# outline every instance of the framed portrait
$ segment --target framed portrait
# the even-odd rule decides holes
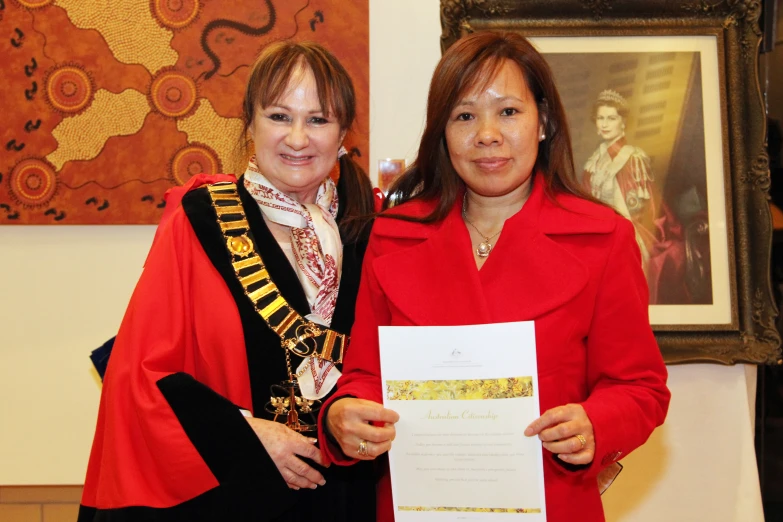
[[[524,34],[545,57],[553,72],[570,127],[576,173],[583,188],[633,222],[650,293],[650,321],[667,362],[780,363],[780,340],[775,323],[777,312],[770,285],[769,260],[772,230],[768,201],[769,173],[765,142],[765,117],[758,83],[757,52],[761,36],[759,24],[760,3],[748,0],[441,0],[442,46],[444,50],[462,35],[481,30],[509,30]]]
[[[405,164],[405,159],[395,159],[387,158],[378,160],[378,188],[385,194],[387,194],[389,189],[396,179],[404,173],[406,165]]]
[[[701,329],[704,325],[732,328],[738,324],[734,284],[734,249],[728,247],[732,229],[727,220],[727,156],[723,150],[723,124],[727,115],[720,94],[717,42],[713,36],[688,36],[542,37],[530,38],[550,64],[568,117],[575,162],[583,187],[633,222],[650,291],[650,322],[657,328]]]

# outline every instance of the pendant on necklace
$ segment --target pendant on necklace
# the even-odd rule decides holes
[[[492,249],[491,243],[484,241],[479,244],[475,251],[477,256],[483,258],[488,257]]]

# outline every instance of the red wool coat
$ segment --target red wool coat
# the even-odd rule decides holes
[[[430,225],[383,218],[376,219],[365,259],[351,343],[346,355],[343,375],[331,400],[347,395],[382,402],[378,340],[378,326],[457,325],[535,320],[541,412],[570,402],[583,405],[594,427],[597,454],[591,466],[568,470],[550,452],[543,450],[547,512],[550,522],[604,521],[603,510],[596,479],[599,472],[645,442],[655,427],[663,423],[671,396],[666,386],[667,372],[648,321],[648,294],[632,224],[610,209],[572,196],[560,195],[553,201],[545,195],[542,177],[537,176],[531,195],[521,211],[508,219],[494,249],[481,270],[476,270],[469,234],[461,217],[459,200],[445,220]],[[380,480],[378,495],[378,521],[392,521],[394,517],[388,472]],[[432,206],[414,201],[391,210],[412,215],[425,216]],[[323,451],[328,460],[344,466],[353,462],[334,446],[323,444]]]

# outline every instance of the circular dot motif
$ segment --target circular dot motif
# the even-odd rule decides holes
[[[166,27],[173,29],[178,29],[183,28],[190,24],[197,16],[200,8],[198,0],[152,0],[152,11],[159,23]]]
[[[173,118],[179,118],[188,115],[193,109],[197,100],[197,94],[195,82],[189,77],[173,71],[165,71],[157,76],[152,83],[150,91],[150,96],[154,109],[165,116]]]
[[[94,89],[89,76],[80,68],[73,66],[63,66],[52,71],[49,75],[46,82],[46,93],[51,104],[55,109],[69,114],[79,112],[86,108],[93,99]]]
[[[217,174],[220,170],[220,166],[218,158],[214,151],[209,148],[202,145],[190,145],[185,147],[176,153],[172,161],[172,173],[175,181],[180,185],[184,185],[192,176],[203,173],[206,174]]]
[[[9,176],[11,195],[22,204],[26,206],[36,207],[46,205],[56,193],[57,181],[53,167],[46,162],[38,159],[26,159],[16,165]]]

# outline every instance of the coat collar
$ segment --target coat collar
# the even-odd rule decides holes
[[[575,197],[559,196],[553,201],[545,195],[543,176],[538,175],[534,181],[533,191],[522,210],[508,220],[492,254],[480,271],[475,268],[469,234],[461,217],[461,205],[457,202],[446,217],[439,223],[425,224],[382,218],[376,220],[374,234],[381,237],[420,240],[413,246],[396,250],[373,260],[373,268],[379,283],[392,303],[415,324],[430,325],[479,324],[496,321],[488,299],[495,300],[487,291],[493,278],[502,278],[502,287],[508,303],[513,303],[519,320],[533,319],[569,301],[584,288],[588,279],[587,267],[552,236],[571,234],[601,234],[610,232],[615,228],[614,211]],[[426,215],[432,208],[432,204],[417,202],[397,207],[396,211],[418,216]]]
[[[534,222],[538,224],[540,232],[546,235],[608,233],[614,231],[616,212],[610,208],[583,199],[572,195],[564,194],[549,196],[546,191],[546,183],[542,174],[537,174],[534,179],[531,194],[525,205]],[[426,239],[437,231],[443,223],[421,223],[383,217],[375,221],[373,233],[380,236],[407,239]],[[391,214],[399,214],[415,217],[424,217],[436,206],[434,201],[413,200],[385,212]],[[461,195],[455,203],[455,207],[460,207]]]

